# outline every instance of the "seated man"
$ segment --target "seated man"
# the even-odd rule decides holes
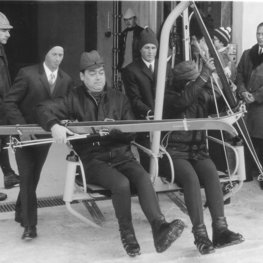
[[[140,254],[140,247],[136,239],[132,223],[131,206],[131,187],[137,191],[140,203],[143,211],[151,225],[152,229],[155,247],[158,253],[165,251],[182,233],[185,224],[180,220],[175,220],[170,223],[166,222],[164,217],[160,210],[157,198],[148,173],[143,168],[134,158],[130,148],[130,142],[134,137],[132,133],[128,133],[124,134],[117,130],[112,130],[108,136],[104,136],[94,142],[87,140],[78,140],[72,141],[72,145],[82,161],[87,179],[88,183],[99,185],[111,191],[112,195],[112,202],[119,225],[120,234],[122,243],[128,255],[133,256]],[[106,87],[104,63],[97,51],[91,51],[91,53],[85,52],[81,55],[80,64],[80,78],[83,83],[69,94],[63,98],[47,101],[38,105],[37,110],[38,119],[43,128],[51,131],[56,142],[66,142],[67,135],[72,135],[72,132],[65,127],[60,125],[60,120],[64,119],[68,119],[80,121],[102,121],[107,119],[116,120],[127,120],[134,119],[134,117],[127,97],[118,91]]]
[[[194,237],[194,243],[201,254],[206,254],[214,252],[214,248],[218,248],[241,243],[244,239],[239,233],[235,233],[229,230],[224,213],[223,197],[219,179],[215,165],[210,158],[206,144],[205,131],[174,131],[166,133],[164,137],[167,152],[169,153],[173,161],[175,182],[183,187],[185,203],[193,226],[192,230]],[[194,118],[206,118],[209,104],[213,100],[213,96],[208,92],[205,86],[212,72],[215,68],[212,59],[209,59],[203,67],[201,73],[199,73],[194,62],[186,61],[177,64],[174,68],[174,81],[175,85],[166,90],[164,105],[164,118],[171,119]],[[208,206],[212,219],[213,236],[212,241],[209,239],[204,221],[200,184],[204,186]],[[165,175],[169,177],[170,166],[165,163],[165,159],[161,159],[160,168]]]

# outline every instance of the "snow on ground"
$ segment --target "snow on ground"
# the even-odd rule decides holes
[[[159,195],[162,210],[168,221],[179,217],[185,222],[186,227],[182,235],[166,252],[159,254],[155,252],[150,226],[146,220],[139,206],[137,198],[133,198],[132,206],[134,227],[141,247],[141,255],[134,258],[128,257],[122,247],[112,205],[110,200],[97,202],[105,218],[102,228],[98,229],[86,225],[67,212],[64,206],[44,208],[39,208],[38,238],[29,242],[21,241],[23,229],[13,220],[14,212],[0,213],[0,263],[124,263],[128,262],[137,263],[159,263],[163,262],[184,263],[263,263],[263,192],[259,187],[257,181],[244,184],[243,188],[231,199],[231,204],[224,207],[230,229],[242,233],[246,240],[241,244],[217,250],[214,254],[201,256],[193,244],[193,236],[191,232],[191,224],[189,218],[165,195]],[[44,168],[45,175],[41,179],[39,190],[40,196],[51,190],[54,195],[54,184],[60,186],[55,189],[61,194],[63,185],[63,177],[58,177],[52,165]],[[208,210],[204,210],[206,226],[211,237],[211,222]],[[59,154],[55,154],[56,159],[51,155],[56,166],[65,159]],[[75,204],[77,209],[88,216],[86,209],[81,204]],[[9,200],[17,194],[17,189],[12,189],[7,192],[9,196]]]

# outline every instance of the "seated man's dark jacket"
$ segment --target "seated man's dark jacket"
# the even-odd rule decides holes
[[[98,105],[96,101],[89,93],[83,85],[76,88],[65,97],[46,101],[37,106],[37,114],[40,125],[48,131],[54,124],[66,119],[71,120],[75,120],[80,122],[85,121],[104,121],[106,118],[116,120],[130,120],[135,119],[127,97],[119,91],[111,89],[107,89],[103,93]],[[124,133],[114,130],[108,136],[96,137],[95,142],[89,139],[75,140],[71,142],[74,148],[80,157],[82,161],[88,162],[94,158],[102,161],[111,159],[112,164],[117,164],[134,158],[130,150],[130,141],[134,139],[134,133]]]

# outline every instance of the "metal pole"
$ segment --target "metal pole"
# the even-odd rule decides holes
[[[158,68],[156,88],[155,112],[154,117],[155,120],[162,120],[163,104],[165,87],[165,83],[167,66],[167,60],[168,50],[169,38],[170,32],[174,22],[181,13],[190,5],[190,1],[186,1],[184,2],[180,2],[169,15],[164,23],[163,28],[161,34],[159,55]],[[161,131],[153,132],[153,137],[151,149],[154,156],[159,154]],[[155,167],[153,157],[150,163],[150,174],[152,175],[156,174],[154,172]]]
[[[183,11],[183,37],[184,55],[184,60],[188,61],[189,59],[190,61],[190,37],[189,20],[189,15],[188,8]]]

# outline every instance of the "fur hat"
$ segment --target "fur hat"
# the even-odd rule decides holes
[[[1,12],[0,13],[0,29],[11,29],[14,27],[10,25],[9,21],[5,15]]]
[[[131,8],[128,8],[123,16],[123,19],[128,19],[133,17],[137,17],[136,16],[134,12]]]
[[[139,44],[138,43],[139,50],[145,45],[151,43],[149,44],[154,44],[157,48],[158,46],[158,42],[154,32],[148,27],[145,28],[145,29],[141,31],[140,35]]]
[[[225,27],[221,27],[214,30],[214,36],[215,36],[225,45],[223,46],[227,46],[228,45],[230,41],[230,37],[231,29],[230,27],[224,28]]]
[[[196,64],[192,61],[184,61],[175,65],[173,70],[174,76],[174,80],[177,81],[185,80],[187,81],[191,80],[195,80],[200,74],[197,69]]]
[[[87,69],[92,70],[98,68],[105,65],[103,59],[96,50],[92,50],[91,52],[84,52],[81,54],[80,63],[80,71],[86,70]]]

